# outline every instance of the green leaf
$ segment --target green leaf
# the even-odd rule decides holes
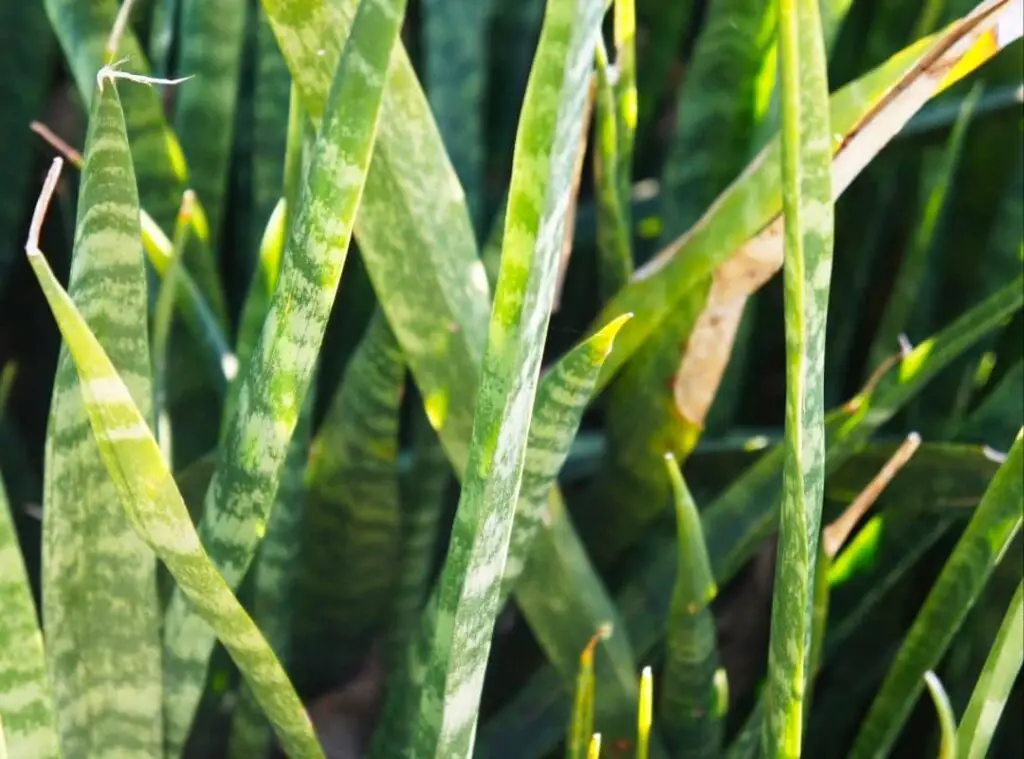
[[[376,311],[348,366],[313,444],[305,477],[311,498],[303,529],[302,554],[298,569],[299,614],[296,651],[303,672],[316,672],[319,687],[339,678],[362,655],[373,636],[379,635],[390,618],[398,573],[401,521],[398,472],[399,414],[404,387],[405,368],[399,348],[380,311]]]
[[[254,233],[258,234],[266,227],[280,197],[284,181],[290,106],[291,78],[263,6],[256,4],[256,56],[253,102],[252,192]],[[249,274],[251,265],[243,269]]]
[[[963,759],[983,759],[986,755],[1002,713],[1010,697],[1012,687],[1024,660],[1024,584],[1019,583],[1016,591],[1008,606],[1004,617],[957,731],[957,756]]]
[[[490,296],[464,197],[407,54],[398,45],[385,92],[378,143],[356,225],[356,238],[373,287],[425,400],[428,415],[459,474],[465,465],[472,426],[473,403],[486,336]],[[323,112],[331,73],[351,28],[356,0],[262,0],[310,120],[317,125]]]
[[[177,67],[181,74],[195,77],[178,90],[174,108],[174,129],[180,137],[182,150],[191,167],[190,184],[202,202],[209,222],[209,249],[217,250],[222,236],[223,218],[226,208],[226,195],[238,90],[243,38],[248,4],[237,0],[181,0]],[[219,277],[214,274],[216,286],[220,289]]]
[[[60,287],[36,243],[46,205],[59,177],[60,162],[58,158],[48,177],[27,246],[29,260],[74,361],[90,426],[105,466],[116,487],[116,495],[134,531],[167,566],[192,605],[226,647],[273,724],[285,750],[294,757],[324,758],[305,710],[271,649],[205,552],[157,444],[125,384],[68,295]],[[155,714],[147,713],[147,722],[155,721]]]
[[[568,734],[566,750],[566,759],[584,759],[584,754],[593,734],[595,693],[594,674],[594,657],[595,649],[601,640],[608,635],[608,630],[603,630],[594,635],[583,650],[580,656],[573,709]]]
[[[779,184],[779,143],[773,142],[759,154],[709,209],[693,228],[638,271],[632,282],[605,306],[595,323],[600,325],[626,311],[637,316],[623,332],[603,371],[598,387],[602,389],[625,362],[678,310],[680,301],[691,295],[694,288],[706,286],[710,274],[760,233],[771,237],[777,232],[772,224],[783,211]],[[1008,19],[1013,11],[1004,0],[988,0],[969,17],[954,23],[939,35],[919,41],[892,57],[882,66],[840,90],[831,99],[831,124],[834,134],[851,136],[839,142],[835,158],[833,192],[837,197],[915,109],[938,92],[967,75],[1020,35],[1012,26],[1006,23],[1007,34],[994,34],[995,25]],[[877,117],[888,110],[887,118]]]
[[[934,672],[929,671],[924,674],[924,679],[934,704],[938,718],[940,729],[940,744],[939,759],[954,759],[956,750],[956,724],[954,712],[948,696],[941,682]]]
[[[678,573],[669,609],[666,630],[666,660],[660,702],[661,726],[666,742],[677,757],[718,757],[721,747],[723,727],[715,679],[718,662],[715,622],[709,606],[717,592],[695,502],[672,455],[668,453],[665,458],[674,498],[678,537]]]
[[[629,195],[622,196],[620,178],[620,133],[627,129],[620,121],[615,90],[612,84],[609,70],[610,64],[603,41],[599,41],[596,50],[596,90],[594,112],[595,148],[593,154],[593,169],[597,208],[598,274],[602,301],[606,300],[628,282],[634,267],[629,211]]]
[[[476,407],[466,472],[448,553],[438,585],[439,604],[414,744],[417,756],[469,757],[474,742],[477,714],[522,473],[545,336],[553,301],[557,268],[572,191],[590,67],[604,9],[602,0],[552,0],[547,10],[521,116],[508,205],[505,238]]]
[[[825,416],[824,383],[825,335],[833,251],[831,127],[828,115],[827,63],[817,0],[778,0],[778,12],[782,132],[781,151],[785,244],[786,411],[782,502],[772,611],[762,750],[767,757],[800,757],[803,740],[806,692],[809,684],[811,633],[814,604],[814,583],[825,476]]]
[[[923,673],[937,665],[1011,540],[1020,531],[1024,498],[1024,432],[1020,432],[1005,462],[1000,468],[938,577],[901,646],[880,690],[875,697],[851,750],[851,758],[874,756],[887,752],[896,739],[921,690]]]
[[[13,757],[23,756],[41,759],[58,759],[60,754],[53,700],[45,668],[43,642],[28,576],[19,545],[12,514],[2,482],[0,482],[0,606],[4,610],[0,620],[0,715],[3,719],[3,730],[0,734],[0,755],[5,747]]]
[[[262,536],[285,456],[313,370],[341,276],[374,145],[388,64],[404,13],[404,0],[361,2],[347,49],[340,62],[310,167],[309,178],[283,260],[264,328],[246,373],[242,377],[237,408],[229,422],[221,458],[208,491],[199,532],[212,559],[230,586],[238,586]],[[166,709],[168,745],[177,750],[184,742],[201,694],[213,638],[203,619],[187,603],[183,592],[176,592],[167,609],[165,629]]]
[[[827,416],[828,438],[826,448],[828,468],[833,471],[850,458],[874,433],[908,403],[931,379],[1024,305],[1024,276],[973,308],[930,339],[918,345],[902,362],[852,401]],[[767,452],[702,512],[702,525],[716,580],[721,586],[733,578],[777,527],[783,453],[781,446]],[[640,656],[647,656],[659,641],[676,576],[677,542],[664,534],[654,536],[639,553],[640,559],[625,578],[615,601],[593,617],[575,610],[574,617],[603,619],[606,608],[626,623],[615,627],[620,634],[627,632]],[[557,741],[564,725],[567,694],[552,666],[536,674],[514,703],[532,715],[526,729],[532,751],[542,753]],[[538,534],[534,557],[520,581],[519,594],[528,582],[542,598],[554,595],[561,605],[562,601],[550,579],[550,563],[537,561],[546,532]],[[496,752],[511,744],[507,731],[511,720],[499,720],[485,729],[487,751]],[[521,718],[516,718],[517,733],[524,731]],[[548,550],[544,556],[557,556],[558,551]]]
[[[295,649],[292,637],[295,609],[296,574],[302,558],[301,533],[307,510],[305,476],[310,438],[311,415],[316,393],[310,392],[306,397],[283,466],[280,482],[267,526],[267,534],[261,543],[253,567],[253,586],[252,617],[278,658],[288,665],[294,657]],[[228,756],[234,759],[249,759],[266,756],[270,746],[271,728],[251,688],[244,684],[232,717]]]
[[[425,0],[422,4],[422,33],[425,50],[424,79],[432,112],[454,168],[464,189],[471,217],[478,222],[481,218],[483,195],[485,134],[484,128],[488,25],[491,12],[491,0]]]
[[[602,363],[610,351],[616,335],[630,317],[624,315],[562,357],[542,378],[537,391],[530,428],[523,475],[502,582],[503,586],[500,603],[504,603],[509,591],[515,589],[521,575],[533,554],[535,540],[545,520],[549,499],[553,497],[558,475],[566,459],[587,405],[591,398]]]
[[[100,445],[92,437],[84,386],[77,375],[71,345],[64,345],[58,361],[47,432],[43,487],[43,616],[45,620],[47,666],[52,679],[63,752],[69,756],[100,754],[117,749],[143,758],[162,755],[160,609],[157,594],[155,557],[149,547],[136,535],[118,500],[117,479],[108,474]],[[139,228],[139,209],[134,172],[117,88],[111,82],[96,92],[90,113],[68,294],[124,381],[144,419],[151,420],[152,398],[149,342],[147,332],[147,287]]]

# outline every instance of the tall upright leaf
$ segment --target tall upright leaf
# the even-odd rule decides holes
[[[276,657],[203,549],[185,505],[152,434],[126,386],[67,293],[61,288],[38,246],[39,228],[60,174],[61,159],[55,159],[36,210],[26,248],[30,262],[75,363],[90,427],[104,464],[116,487],[116,495],[134,531],[164,562],[193,605],[225,645],[274,726],[286,751],[295,756],[323,759],[323,753],[315,737],[310,720]]]
[[[94,439],[73,358],[65,344],[58,362],[47,433],[43,489],[43,612],[46,628],[48,665],[53,683],[63,750],[67,755],[109,755],[130,751],[140,757],[158,757],[162,754],[160,614],[156,582],[156,558],[135,533],[118,501],[118,492]],[[147,288],[139,226],[139,205],[134,171],[117,88],[111,81],[95,92],[90,115],[68,292],[129,389],[147,421],[152,409],[150,355],[147,328]]]
[[[237,586],[248,567],[263,532],[284,459],[312,373],[341,276],[374,145],[388,66],[405,11],[405,0],[363,1],[355,18],[352,34],[338,65],[295,224],[288,243],[264,328],[240,387],[237,407],[229,424],[217,469],[207,492],[200,530],[204,545],[230,586]],[[186,603],[186,595],[178,589],[168,605],[165,627],[166,711],[168,746],[183,746],[201,693],[214,636],[200,615]]]
[[[487,69],[486,45],[492,0],[426,0],[423,4],[423,42],[426,49],[424,79],[431,107],[455,170],[465,191],[471,217],[479,225],[483,201],[485,76]]]
[[[37,757],[41,759],[59,759],[60,753],[55,711],[44,661],[43,641],[27,572],[18,542],[18,538],[4,487],[0,481],[0,606],[4,610],[0,620],[0,716],[3,720],[4,734],[0,736],[11,756]]]
[[[237,0],[181,0],[179,34],[178,71],[195,78],[177,93],[174,114],[174,128],[181,141],[181,147],[191,167],[190,186],[195,190],[205,209],[210,231],[209,240],[212,248],[217,249],[222,230],[238,90],[243,37],[248,4]]]
[[[423,394],[428,415],[457,471],[465,467],[473,416],[472,404],[484,345],[490,296],[463,193],[448,158],[428,105],[404,48],[398,45],[384,97],[379,140],[356,225],[360,253],[381,306]],[[262,0],[311,122],[320,124],[332,72],[351,30],[356,0],[307,0],[301,4],[283,0]]]
[[[833,253],[832,166],[826,59],[817,0],[778,0],[780,79],[782,115],[781,165],[785,221],[786,435],[779,541],[774,590],[762,750],[768,756],[799,757],[802,750],[806,692],[809,685],[815,573],[825,474],[825,420],[824,377],[825,332]]]
[[[923,673],[936,666],[1012,540],[1020,531],[1024,506],[1024,430],[1020,430],[1005,462],[1000,468],[938,577],[901,646],[894,661],[874,699],[850,752],[851,758],[878,756],[890,750],[912,709],[923,686]]]
[[[501,262],[462,492],[448,554],[439,583],[439,605],[414,745],[417,756],[470,757],[475,738],[477,715],[522,472],[545,335],[553,301],[558,262],[571,195],[590,68],[604,7],[602,0],[551,0],[548,6],[520,120]]]
[[[398,471],[399,415],[406,371],[399,348],[381,313],[377,310],[346,368],[344,377],[313,442],[305,478],[310,501],[302,531],[302,553],[296,590],[300,612],[297,621],[296,657],[304,676],[316,671],[317,686],[327,685],[343,675],[345,665],[352,665],[389,620],[398,574],[401,523]]]

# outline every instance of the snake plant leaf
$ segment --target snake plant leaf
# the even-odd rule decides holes
[[[817,0],[780,0],[778,7],[782,137],[781,146],[785,250],[786,403],[783,483],[776,574],[773,595],[762,751],[769,757],[797,757],[801,756],[809,681],[814,603],[814,583],[825,476],[825,409],[824,386],[825,333],[832,268],[834,213],[832,207],[831,127],[828,116],[827,62]]]
[[[388,660],[400,660],[412,640],[430,588],[446,497],[452,480],[450,466],[436,434],[430,426],[422,409],[418,409],[413,424],[413,463],[400,479],[401,516],[400,557],[391,629],[388,644]]]
[[[487,64],[487,38],[492,0],[425,0],[422,11],[422,32],[425,51],[424,78],[431,109],[454,168],[464,189],[471,218],[478,223],[481,219],[483,195],[484,143],[483,119]]]
[[[1011,690],[1024,662],[1024,584],[1019,584],[1011,600],[957,731],[957,756],[967,759],[982,759],[986,756],[1001,715],[1010,697]]]
[[[921,692],[923,673],[937,665],[1012,539],[1020,531],[1024,501],[1024,430],[1022,430],[938,577],[901,646],[893,663],[863,722],[849,755],[854,758],[884,754],[892,745]]]
[[[602,301],[606,300],[628,282],[634,268],[631,231],[628,214],[629,196],[622,197],[619,176],[619,132],[626,128],[620,122],[607,52],[603,43],[599,40],[596,57],[596,89],[594,111],[595,149],[593,155],[593,172],[598,211],[597,217],[598,276]]]
[[[404,388],[405,368],[399,347],[379,309],[347,366],[341,384],[312,443],[305,479],[310,501],[303,529],[303,545],[296,590],[301,611],[297,620],[296,656],[303,672],[317,671],[318,686],[343,676],[344,667],[363,654],[373,635],[379,634],[389,620],[399,564],[401,518],[398,473],[399,413]]]
[[[1024,275],[968,311],[930,339],[921,343],[894,369],[847,404],[830,412],[826,420],[827,438],[826,452],[828,469],[835,470],[863,446],[870,436],[902,409],[939,373],[1024,306]],[[766,453],[702,512],[702,525],[715,578],[721,586],[733,578],[777,527],[783,458],[783,450],[778,447]],[[638,655],[645,656],[659,643],[676,575],[677,546],[675,540],[658,534],[646,545],[617,593],[613,609],[618,608]],[[568,699],[563,679],[551,666],[537,673],[508,709],[529,707],[530,720],[525,730],[532,751],[542,753],[558,741],[569,713],[565,710]],[[504,746],[526,747],[511,742],[507,731],[514,723],[517,736],[524,730],[522,718],[496,719],[492,729],[486,729],[486,749],[499,757]],[[547,593],[547,564],[539,563],[536,545],[533,559],[519,582],[519,594],[529,579],[539,593]],[[538,546],[546,535],[543,531],[536,539]]]
[[[114,481],[117,497],[133,530],[169,569],[193,606],[225,645],[271,721],[285,749],[291,756],[323,759],[323,753],[315,737],[310,720],[276,657],[203,549],[198,536],[155,440],[128,389],[68,294],[60,286],[34,240],[29,239],[29,261],[58,324],[81,381],[79,385],[93,435],[110,478]],[[160,719],[148,710],[143,721],[141,714],[134,715],[136,723],[124,737],[134,756],[139,731]],[[60,158],[48,176],[47,188],[51,194],[59,173]],[[147,679],[149,685],[160,682],[158,674]],[[36,213],[46,210],[42,202]]]
[[[625,306],[633,302],[629,293],[643,293],[645,313],[662,297],[676,298],[674,311],[666,312],[660,326],[640,338],[651,343],[643,348],[633,341],[629,350],[639,350],[612,391],[608,424],[615,440],[608,476],[597,492],[610,494],[612,503],[646,483],[646,513],[623,509],[605,509],[605,518],[588,520],[585,524],[601,530],[600,544],[607,558],[632,538],[666,498],[663,479],[643,475],[651,470],[656,452],[672,446],[680,457],[689,452],[704,423],[726,367],[747,297],[777,272],[783,263],[781,197],[768,165],[777,170],[778,142],[771,144],[725,192],[694,228],[662,253],[615,298]],[[926,41],[901,53],[881,68],[832,96],[832,122],[834,132],[852,137],[842,141],[833,166],[834,195],[842,191],[869,156],[877,152],[892,135],[893,117],[902,122],[934,92],[945,66],[965,54],[962,48],[949,49],[941,40],[931,48]],[[730,244],[717,237],[718,218],[739,218],[762,207],[769,195],[778,215],[751,220],[751,230],[760,230],[714,267],[711,279],[693,269],[686,275],[681,272],[719,244]],[[648,388],[672,382],[672,393],[651,393]],[[622,334],[630,342],[637,334],[631,323]],[[680,266],[680,278],[669,281],[671,267]],[[611,378],[607,363],[598,388]],[[734,224],[720,229],[726,236],[736,229]],[[899,88],[913,82],[911,95]],[[678,343],[685,342],[685,350],[678,357]],[[970,27],[984,41],[983,31]],[[947,35],[956,39],[956,27]],[[614,313],[610,303],[604,314]],[[978,66],[985,58],[971,61]]]
[[[69,345],[63,346],[58,362],[47,430],[43,487],[43,616],[45,620],[47,665],[53,685],[63,752],[68,755],[90,755],[129,751],[142,758],[162,755],[160,609],[157,594],[155,556],[136,534],[119,502],[116,480],[108,474],[100,446],[91,433],[88,409]],[[90,113],[68,293],[128,387],[144,418],[149,421],[152,407],[150,353],[146,320],[138,317],[147,313],[147,286],[139,230],[139,205],[134,172],[117,88],[111,84],[96,92]]]
[[[0,623],[0,713],[4,721],[2,740],[6,740],[6,748],[12,756],[37,757],[41,759],[59,759],[60,753],[53,699],[45,667],[43,641],[27,572],[19,546],[13,518],[4,487],[0,481],[0,605],[4,610]]]
[[[911,45],[868,74],[835,93],[831,100],[831,124],[834,134],[847,136],[834,144],[833,195],[838,196],[919,107],[931,97],[963,78],[1019,37],[1021,32],[1013,23],[1017,9],[1011,0],[985,0],[973,12],[949,25],[943,32]],[[675,310],[679,302],[697,286],[704,286],[710,273],[744,247],[749,253],[782,236],[782,199],[779,184],[779,143],[772,141],[715,202],[694,227],[635,273],[634,280],[604,307],[595,324],[602,324],[621,313],[632,312],[636,316],[622,333],[602,373],[599,389],[604,388],[610,379]]]
[[[234,0],[182,0],[180,8],[178,58],[177,70],[195,78],[188,86],[180,89],[175,100],[173,126],[181,142],[181,147],[190,166],[190,184],[202,202],[208,219],[210,248],[217,250],[222,234],[231,146],[238,94],[241,54],[248,5]]]
[[[425,400],[428,415],[459,474],[466,464],[473,417],[472,405],[486,337],[490,296],[464,197],[405,49],[400,46],[389,72],[378,144],[356,226],[356,238],[371,282]],[[351,28],[356,0],[262,0],[311,122],[319,124],[332,71]]]
[[[380,140],[357,223],[356,237],[375,291],[423,396],[427,413],[459,477],[465,470],[472,424],[472,406],[486,338],[484,328],[489,301],[486,275],[480,263],[464,203],[425,100],[404,51],[397,54],[385,98]],[[336,4],[318,0],[295,3],[267,0],[263,2],[308,113],[315,123],[322,111],[330,60],[335,60],[351,21],[352,0]],[[571,678],[580,644],[574,634],[571,647],[561,652],[560,660],[568,663]],[[589,562],[577,556],[572,567],[564,566],[563,576],[577,575]],[[564,544],[582,549],[570,535],[551,538],[546,545]],[[613,640],[624,658],[630,658],[621,635]],[[552,636],[558,635],[559,618],[546,620]],[[547,565],[569,562],[565,557],[551,556]],[[635,674],[630,674],[630,687],[635,690]],[[568,519],[560,521],[561,529],[569,528]],[[529,12],[517,3],[516,12]],[[534,630],[544,620],[534,619]]]
[[[608,355],[616,335],[631,316],[624,315],[567,353],[543,376],[537,391],[530,428],[522,481],[503,578],[502,603],[516,584],[531,556],[536,535],[546,517],[547,504],[593,391],[604,357]]]
[[[666,660],[660,698],[661,730],[670,749],[679,757],[716,757],[720,753],[723,727],[715,682],[718,659],[715,622],[709,605],[717,594],[696,505],[673,456],[667,453],[665,459],[674,499],[678,538],[678,574],[669,609],[666,630]]]
[[[31,151],[28,143],[32,139],[25,127],[32,119],[40,117],[48,86],[48,76],[55,51],[54,39],[42,6],[34,3],[5,3],[0,10],[0,28],[3,32],[0,48],[0,71],[7,73],[0,82],[0,100],[5,104],[0,111],[0,169],[5,179],[5,189],[0,202],[0,287],[5,282],[21,230],[17,228],[25,211],[24,198],[28,193],[32,174]]]
[[[252,192],[254,231],[257,235],[265,228],[278,202],[284,182],[291,94],[291,77],[263,6],[256,4],[256,57],[253,101]],[[243,270],[250,275],[251,265]]]
[[[266,532],[253,565],[253,586],[252,617],[278,658],[288,666],[295,656],[292,634],[295,611],[296,572],[302,555],[301,533],[308,505],[305,478],[310,439],[311,415],[316,393],[310,392],[306,397],[286,457]],[[270,746],[271,728],[251,688],[244,684],[232,718],[228,755],[232,759],[247,759],[266,756]]]
[[[361,3],[353,27],[353,33],[341,59],[311,161],[308,180],[283,259],[264,328],[241,384],[236,409],[229,424],[220,461],[208,491],[199,532],[212,559],[231,587],[240,584],[265,529],[267,517],[302,401],[306,394],[340,280],[375,141],[389,59],[404,16],[405,0]],[[167,741],[173,748],[183,745],[201,694],[206,667],[215,639],[181,591],[174,594],[166,612],[165,636]]]
[[[465,478],[447,556],[438,585],[439,605],[414,745],[417,756],[470,757],[475,738],[477,714],[522,474],[545,337],[553,301],[559,256],[562,249],[593,54],[604,10],[602,0],[552,0],[548,6],[520,120],[501,262],[478,395]]]
[[[937,675],[931,671],[924,673],[924,680],[935,707],[940,729],[940,740],[939,759],[953,759],[956,755],[956,724],[955,715],[947,693]]]

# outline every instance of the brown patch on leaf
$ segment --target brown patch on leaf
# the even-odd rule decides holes
[[[783,227],[781,215],[715,270],[707,303],[695,323],[673,383],[673,396],[678,412],[690,422],[703,426],[729,360],[746,301],[783,266]]]

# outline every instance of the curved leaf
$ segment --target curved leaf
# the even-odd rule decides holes
[[[954,712],[948,696],[940,680],[931,670],[924,674],[924,679],[936,710],[940,729],[940,742],[939,759],[954,759],[956,750],[956,724]]]
[[[252,616],[271,648],[286,665],[293,661],[295,650],[292,635],[295,612],[296,573],[302,557],[301,531],[307,508],[307,496],[304,477],[310,440],[311,412],[316,396],[310,391],[303,406],[287,453],[274,503],[267,526],[267,534],[261,543],[253,567],[253,587]],[[271,728],[251,688],[244,684],[232,717],[228,756],[232,759],[249,759],[265,757],[270,746]]]
[[[404,14],[404,0],[364,0],[356,17],[350,42],[338,66],[324,122],[315,146],[308,181],[283,260],[264,328],[240,387],[237,407],[228,426],[221,458],[207,493],[199,531],[212,559],[231,587],[241,582],[263,532],[284,459],[311,376],[340,279],[375,140],[389,60]],[[183,745],[202,691],[207,662],[215,640],[201,616],[187,604],[182,590],[174,594],[167,610],[165,629],[166,711],[168,744],[173,748]]]
[[[238,92],[243,37],[248,4],[234,0],[181,0],[179,25],[178,70],[183,74],[195,78],[178,92],[175,102],[173,123],[187,161],[191,166],[190,185],[202,202],[208,219],[210,249],[218,250],[225,211],[228,174]],[[220,291],[219,276],[214,281]]]
[[[53,685],[63,752],[69,756],[124,751],[144,758],[162,755],[160,609],[157,594],[155,556],[134,531],[118,500],[117,480],[107,473],[101,449],[91,434],[89,414],[69,344],[64,346],[58,362],[47,433],[43,488],[43,610],[48,668]],[[150,355],[147,328],[147,286],[139,230],[139,209],[134,172],[117,88],[111,83],[96,92],[90,113],[68,293],[124,380],[144,418],[149,421],[152,407]]]
[[[36,243],[48,199],[58,179],[61,161],[57,159],[47,179],[26,247],[32,267],[63,336],[79,376],[83,401],[93,436],[127,519],[134,531],[167,566],[192,605],[227,648],[271,720],[287,752],[297,757],[324,759],[307,714],[273,652],[204,551],[184,503],[158,447],[128,389],[67,293],[60,287]],[[149,723],[159,718],[147,713]]]

